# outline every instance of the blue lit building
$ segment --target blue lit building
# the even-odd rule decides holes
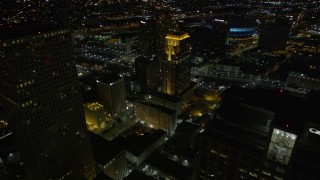
[[[229,36],[230,38],[237,37],[249,37],[255,35],[256,35],[257,31],[256,32],[256,27],[254,22],[245,18],[236,16],[224,16],[226,17],[217,18],[215,19],[220,19],[228,22],[230,28],[229,32]]]
[[[247,19],[243,17],[235,16],[220,16],[213,19],[202,20],[200,19],[197,21],[193,20],[192,22],[184,24],[184,27],[194,27],[198,26],[202,27],[206,26],[210,29],[214,29],[216,24],[217,26],[218,24],[217,22],[225,23],[228,24],[229,28],[229,32],[228,37],[232,38],[235,37],[249,37],[257,34],[256,25],[254,21]]]

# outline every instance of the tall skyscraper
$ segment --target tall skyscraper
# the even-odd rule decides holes
[[[212,29],[210,37],[210,50],[211,54],[214,54],[214,56],[219,56],[224,55],[227,49],[227,44],[230,27],[228,26],[230,26],[227,21],[220,19],[214,19],[212,23]]]
[[[156,90],[160,85],[161,87],[161,71],[160,73],[161,67],[161,61],[148,59],[148,58],[141,57],[137,57],[135,60],[135,72],[137,80],[139,83],[141,88],[144,92],[148,90]]]
[[[159,55],[160,50],[160,48],[156,46],[159,44],[159,40],[162,38],[159,38],[159,28],[157,28],[157,23],[156,19],[149,19],[151,20],[146,20],[142,21],[141,26],[141,31],[140,40],[138,41],[142,42],[140,48],[141,46],[141,55],[145,56],[143,57],[151,58],[155,56]]]
[[[142,22],[141,29],[141,53],[142,55],[148,58],[163,58],[164,54],[162,49],[165,45],[165,41],[164,39],[169,32],[175,32],[179,31],[179,29],[178,25],[175,21],[170,13],[160,10],[155,12],[155,18],[147,20],[143,20]]]
[[[66,29],[61,29],[55,25],[39,24],[33,24],[0,29],[0,100],[4,107],[8,115],[9,123],[13,127],[13,131],[27,174],[28,179],[83,179],[81,178],[92,179],[95,175],[95,170],[89,138],[87,133],[79,85],[73,55],[71,33]]]
[[[97,82],[98,94],[100,103],[103,105],[107,114],[108,115],[112,117],[124,111],[126,107],[126,101],[125,86],[124,79],[115,74],[107,74],[100,78]]]
[[[163,86],[163,92],[170,95],[178,95],[184,91],[189,87],[191,79],[190,64],[191,53],[191,49],[188,45],[187,40],[190,36],[186,33],[182,33],[174,33],[166,35],[166,49],[167,59],[162,62]]]

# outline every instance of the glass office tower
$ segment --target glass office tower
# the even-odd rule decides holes
[[[12,126],[18,148],[27,172],[28,179],[92,179],[95,175],[94,163],[90,144],[86,128],[81,96],[73,55],[71,34],[68,30],[59,28],[53,25],[34,24],[21,26],[4,28],[0,31],[0,100],[8,114],[10,126]]]

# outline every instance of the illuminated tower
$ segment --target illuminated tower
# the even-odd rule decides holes
[[[37,179],[92,179],[95,175],[95,170],[91,147],[88,136],[85,121],[79,84],[74,61],[73,54],[71,33],[65,29],[61,29],[53,25],[41,24],[34,24],[0,29],[0,100],[8,115],[9,123],[12,127],[15,140],[26,170],[28,179],[34,180]]]
[[[166,41],[166,49],[167,59],[163,61],[162,65],[163,83],[163,92],[170,95],[178,95],[187,89],[190,84],[191,77],[190,68],[191,49],[188,44],[187,41],[190,36],[186,33],[173,33],[169,34],[165,37]]]

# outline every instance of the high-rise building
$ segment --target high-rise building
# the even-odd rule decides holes
[[[162,48],[166,45],[164,39],[168,32],[174,32],[178,31],[178,25],[173,19],[172,15],[168,12],[160,10],[155,12],[155,14],[154,18],[146,19],[142,21],[141,22],[141,33],[140,37],[141,45],[141,55],[148,58],[162,58],[164,55]]]
[[[158,54],[159,49],[157,46],[159,40],[158,33],[157,35],[158,30],[156,27],[156,21],[155,19],[151,19],[149,20],[145,20],[141,22],[141,33],[139,41],[141,42],[141,47],[140,45],[141,50],[140,54],[145,57],[150,58]]]
[[[112,117],[124,111],[126,107],[126,100],[125,87],[124,78],[122,78],[115,74],[107,74],[103,76],[98,80],[97,81],[97,85],[98,91],[99,101],[104,107],[107,114],[107,115]]]
[[[9,123],[12,127],[16,142],[26,170],[28,179],[80,179],[85,178],[90,179],[95,176],[95,170],[90,143],[87,132],[82,104],[81,94],[75,66],[75,62],[73,58],[72,41],[71,33],[67,30],[53,25],[39,24],[34,24],[30,25],[22,25],[10,28],[2,28],[0,32],[0,78],[0,100],[8,115]]]
[[[137,80],[139,83],[142,91],[152,90],[156,90],[161,84],[161,71],[160,73],[161,62],[157,60],[154,60],[142,57],[139,57],[135,59],[135,72]]]
[[[260,32],[259,37],[258,47],[263,50],[280,50],[285,48],[287,41],[289,37],[290,29],[290,24],[289,20],[283,19],[276,19],[276,20],[269,22],[269,21],[262,24]]]
[[[165,107],[153,104],[144,102],[136,102],[135,105],[136,115],[137,119],[145,123],[150,127],[156,129],[161,129],[165,131],[169,134],[173,134],[175,129],[177,125],[177,119],[176,112],[173,110],[166,108]]]
[[[294,179],[300,180],[304,179],[313,180],[318,179],[318,173],[320,168],[317,163],[319,159],[320,141],[320,127],[318,121],[312,117],[316,114],[313,103],[320,101],[318,97],[297,97],[280,93],[276,91],[272,92],[261,90],[245,90],[235,89],[234,93],[228,93],[224,94],[222,104],[217,115],[217,119],[213,119],[207,123],[204,132],[199,134],[198,151],[195,160],[195,179],[263,179],[267,180],[275,179],[279,180]],[[311,104],[309,98],[317,99]],[[296,107],[299,111],[293,112]]]
[[[178,95],[184,91],[189,87],[191,79],[191,70],[190,63],[191,53],[191,49],[187,41],[190,36],[186,33],[173,33],[169,34],[165,37],[166,41],[166,49],[167,59],[162,61],[163,86],[163,92],[170,95]]]
[[[214,19],[212,23],[212,29],[210,37],[210,52],[218,56],[220,55],[224,55],[227,49],[227,46],[226,46],[228,38],[230,27],[230,26],[226,20],[218,19]]]

